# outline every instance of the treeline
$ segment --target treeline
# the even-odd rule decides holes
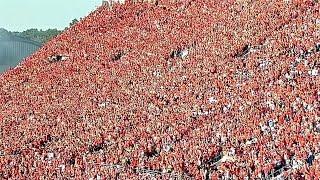
[[[47,42],[51,39],[63,32],[63,30],[54,29],[40,30],[36,28],[32,28],[21,32],[10,32],[4,29],[0,29],[0,37],[5,33],[9,34],[10,35],[14,35],[31,40],[38,42],[42,44],[43,44]],[[74,19],[70,22],[69,27],[77,23],[79,21],[76,19]],[[67,29],[68,27],[64,28]]]
[[[56,36],[62,32],[61,30],[54,29],[50,29],[43,31],[44,30],[40,30],[33,28],[31,29],[29,29],[22,32],[12,32],[13,35],[17,35],[17,36],[21,37],[38,42],[42,44],[46,43],[48,41],[52,38]]]

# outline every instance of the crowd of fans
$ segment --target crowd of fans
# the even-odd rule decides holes
[[[123,4],[114,4],[112,9],[102,6],[78,23],[48,43],[18,66],[0,76],[0,178],[31,179],[37,178],[122,179],[148,179],[152,178],[173,179],[268,179],[273,177],[315,179],[320,177],[320,103],[320,34],[319,3],[311,0],[264,1],[236,0],[223,1],[199,0],[159,1],[151,3],[134,3],[128,0]]]

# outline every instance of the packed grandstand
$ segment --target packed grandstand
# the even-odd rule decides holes
[[[320,29],[319,2],[311,0],[270,0],[266,1],[238,0],[217,1],[213,0],[159,0],[151,3],[126,1],[122,4],[116,3],[111,6],[101,6],[85,18],[45,45],[15,68],[0,75],[0,179],[179,179],[320,179],[320,71]]]

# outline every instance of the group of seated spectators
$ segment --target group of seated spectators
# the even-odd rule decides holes
[[[44,179],[74,178],[87,179],[256,179],[284,178],[289,179],[316,179],[320,177],[320,30],[319,2],[311,0],[271,0],[267,1],[233,0],[220,1],[212,0],[159,0],[151,3],[127,1],[123,4],[114,4],[112,8],[101,6],[81,21],[52,40],[16,67],[0,75],[0,179]]]

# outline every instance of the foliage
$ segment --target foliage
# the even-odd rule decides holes
[[[42,44],[46,43],[48,41],[63,32],[62,31],[62,30],[55,29],[39,30],[35,28],[31,28],[22,32],[9,32],[13,34],[24,38],[38,42]],[[74,19],[70,22],[69,27],[70,27],[79,22],[77,19]],[[1,34],[4,34],[4,32],[8,32],[9,31],[7,31],[3,29],[3,33],[0,32]]]
[[[70,27],[74,25],[79,22],[77,19],[73,19],[69,24],[69,28]]]
[[[0,39],[4,37],[6,37],[10,35],[10,34],[6,29],[0,28]]]
[[[21,32],[16,32],[12,33],[14,34],[21,37],[38,42],[43,44],[44,43],[45,43],[62,32],[62,31],[55,29],[50,29],[43,31],[44,30],[39,30],[34,28]]]

